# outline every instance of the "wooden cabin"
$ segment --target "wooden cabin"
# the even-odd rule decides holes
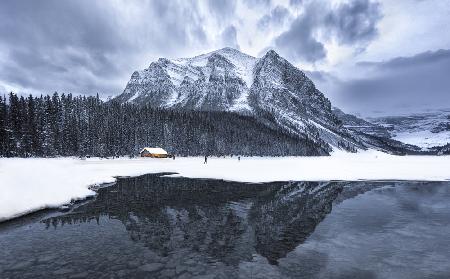
[[[154,148],[145,147],[147,148],[143,148],[140,152],[140,156],[142,157],[161,158],[167,158],[171,156],[163,149],[158,147]]]

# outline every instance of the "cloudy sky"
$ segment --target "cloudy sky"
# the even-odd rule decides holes
[[[258,58],[271,48],[306,72],[333,103],[347,111],[367,115],[381,111],[392,113],[437,108],[450,107],[450,0],[206,0],[202,1],[170,0],[2,0],[0,4],[0,92],[14,91],[23,94],[47,94],[55,91],[79,94],[99,94],[105,97],[121,93],[133,70],[145,68],[158,57],[189,57],[227,46],[233,47]]]

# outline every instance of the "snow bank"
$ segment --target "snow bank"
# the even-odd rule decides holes
[[[32,211],[50,207],[56,207],[67,203],[74,199],[80,199],[95,194],[89,187],[94,184],[114,182],[116,176],[135,176],[148,173],[171,172],[176,172],[178,176],[194,178],[209,178],[248,182],[263,182],[296,180],[300,181],[337,180],[450,180],[450,156],[395,156],[373,151],[368,151],[355,154],[336,152],[330,157],[318,157],[242,158],[240,162],[235,158],[209,158],[207,166],[203,164],[203,158],[197,157],[170,159],[152,159],[148,158],[128,159],[95,159],[81,160],[73,158],[41,159],[32,159],[4,158],[0,159],[0,221],[19,216]]]

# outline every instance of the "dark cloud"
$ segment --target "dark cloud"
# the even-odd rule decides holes
[[[116,30],[116,21],[107,20],[113,16],[108,10],[102,9],[94,1],[89,5],[79,5],[73,1],[6,1],[1,2],[0,16],[2,23],[0,27],[0,36],[2,40],[0,44],[8,51],[8,62],[0,64],[1,78],[22,87],[50,92],[54,90],[76,90],[81,93],[89,90],[98,91],[104,88],[94,86],[96,79],[92,76],[83,88],[74,88],[77,83],[80,83],[75,79],[84,77],[77,75],[77,71],[83,71],[85,75],[111,75],[118,74],[118,69],[106,56],[116,53],[120,48],[130,47]],[[105,88],[111,91],[111,86]],[[98,10],[94,15],[93,10]]]
[[[229,25],[221,34],[221,36],[222,42],[224,47],[231,47],[236,49],[240,49],[240,47],[237,41],[237,33],[236,29],[233,25]]]
[[[78,46],[95,48],[110,51],[117,47],[117,42],[121,43],[121,38],[117,32],[113,32],[115,27],[115,22],[107,19],[113,15],[104,10],[93,2],[89,5],[77,5],[78,1],[59,1],[55,0],[33,1],[16,1],[6,0],[1,2],[1,7],[0,12],[2,19],[2,23],[0,26],[0,34],[3,40],[21,46],[24,41],[31,43],[30,46],[36,46],[32,44],[37,43],[40,45],[51,45],[57,42],[61,47],[72,46]]]
[[[450,69],[450,50],[439,50],[421,53],[411,57],[400,57],[382,62],[367,62],[359,63],[356,70],[368,73],[366,78],[340,80],[329,74],[317,79],[314,75],[310,76],[326,94],[339,106],[351,111],[357,111],[367,115],[372,111],[389,110],[394,113],[398,109],[404,110],[409,108],[413,109],[428,108],[448,108],[450,103],[450,80],[448,76]]]
[[[299,15],[293,22],[288,30],[275,39],[275,44],[278,49],[282,50],[283,54],[297,61],[315,62],[326,57],[325,40],[334,40],[341,44],[350,44],[355,46],[355,51],[360,52],[364,49],[366,44],[376,37],[377,33],[376,23],[381,19],[380,7],[378,3],[367,0],[353,0],[341,4],[337,6],[333,6],[326,2],[320,1],[315,1],[304,4],[304,12]],[[323,34],[320,40],[318,34]]]
[[[339,42],[343,44],[351,44],[355,42],[371,40],[377,35],[376,23],[382,18],[380,6],[378,3],[367,0],[355,0],[342,4],[327,15],[325,21],[325,26],[332,30]]]
[[[151,59],[146,55],[153,52],[167,56],[181,53],[195,42],[204,43],[208,40],[203,27],[202,18],[198,13],[197,1],[173,1],[155,0],[143,1],[137,6],[129,6],[125,1],[65,0],[17,1],[5,0],[0,2],[0,50],[5,57],[0,64],[0,82],[15,87],[36,92],[50,93],[56,90],[67,92],[89,94],[99,93],[107,95],[120,93],[129,75],[143,59]],[[142,13],[142,17],[130,19],[122,16],[127,14],[126,7]]]
[[[271,26],[273,26],[278,27],[283,25],[286,21],[290,14],[289,10],[282,6],[276,6],[275,8],[270,11],[270,13],[265,15],[258,20],[257,24],[258,28],[264,31],[265,30]]]
[[[365,62],[367,61],[357,63],[358,66],[369,67],[374,67],[380,70],[388,70],[409,69],[412,67],[424,66],[429,65],[433,65],[437,63],[450,63],[450,50],[446,49],[442,49],[435,51],[429,51],[417,54],[411,57],[398,57],[387,61],[381,62]]]
[[[324,45],[315,38],[314,33],[317,26],[317,18],[314,12],[307,12],[301,16],[297,17],[291,25],[289,30],[283,33],[275,39],[275,45],[280,50],[281,54],[295,61],[300,61],[313,62],[325,58],[326,52]]]

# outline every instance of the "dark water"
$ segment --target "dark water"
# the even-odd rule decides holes
[[[148,175],[136,178],[119,179],[116,185],[100,189],[96,197],[65,212],[54,211],[40,213],[0,225],[0,278],[114,278],[118,277],[159,278],[408,278],[450,278],[450,183],[390,182],[299,182],[248,184],[220,181],[162,177],[158,175]]]

